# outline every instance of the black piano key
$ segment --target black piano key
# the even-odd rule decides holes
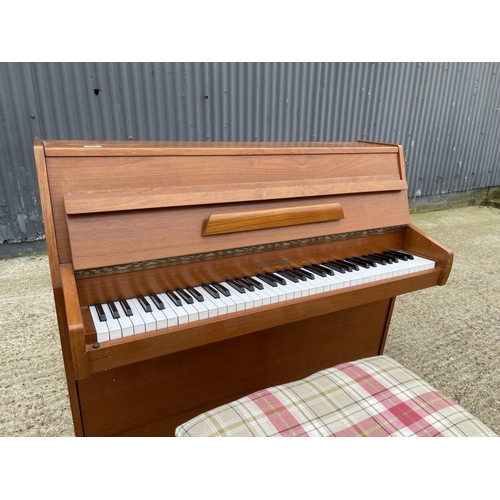
[[[350,272],[359,270],[359,267],[355,264],[344,261],[346,260],[339,259],[333,262],[343,267],[348,271]]]
[[[396,254],[391,251],[384,251],[383,254],[387,256],[389,256],[395,259],[396,262],[399,262],[399,260],[408,260],[406,257],[404,258]]]
[[[241,285],[233,280],[229,279],[225,281],[233,288],[240,293],[245,293],[245,289],[244,286]]]
[[[344,259],[345,261],[353,263],[364,268],[368,269],[370,268],[370,264],[362,259],[361,259],[357,257],[352,257]]]
[[[124,311],[126,316],[132,316],[133,314],[132,310],[129,305],[127,301],[123,298],[122,297],[119,301]]]
[[[143,295],[139,295],[136,297],[139,302],[143,308],[145,312],[152,312],[152,310],[151,306],[144,296]]]
[[[176,293],[189,304],[192,304],[193,302],[193,298],[184,290],[179,288],[175,290]]]
[[[277,287],[278,283],[277,281],[263,274],[257,274],[257,277],[269,285],[273,287]]]
[[[151,299],[155,305],[159,310],[165,309],[165,306],[162,300],[154,293],[150,293],[150,295],[149,295]]]
[[[98,315],[100,321],[102,322],[107,321],[107,318],[102,306],[102,304],[98,303],[95,304],[95,305]]]
[[[255,287],[242,278],[235,278],[235,280],[234,281],[242,286],[247,290],[252,292],[255,291]]]
[[[400,250],[396,251],[397,250],[392,250],[391,252],[397,255],[399,255],[404,259],[405,257],[410,260],[414,260],[414,256],[406,252]]]
[[[256,288],[260,290],[263,290],[264,287],[263,284],[249,276],[244,276],[244,278],[243,279],[252,285]]]
[[[214,288],[225,296],[228,297],[231,295],[230,291],[224,286],[221,283],[217,282],[212,282],[211,284]]]
[[[359,266],[360,266],[364,268],[369,268],[370,266],[366,263],[361,261],[361,262],[357,260],[354,258],[344,258],[346,259],[342,259],[346,262],[354,264],[358,266],[357,270],[359,270]]]
[[[355,257],[355,260],[360,261],[367,263],[370,267],[376,267],[377,265],[377,263],[371,259],[362,256],[360,257]]]
[[[189,286],[185,289],[199,302],[203,302],[204,300],[204,298],[202,294],[201,294],[191,286]]]
[[[327,267],[335,271],[340,273],[345,274],[346,270],[345,268],[333,262],[329,261],[330,262],[324,262],[321,264],[322,266]]]
[[[120,318],[120,314],[113,301],[108,301],[107,304],[111,312],[112,317],[115,319],[116,319]]]
[[[285,270],[280,270],[276,273],[287,279],[295,283],[298,283],[299,279],[297,276],[290,273]]]
[[[381,253],[375,253],[376,256],[386,260],[388,264],[389,263],[394,263],[399,262],[399,259],[396,257],[389,255]]]
[[[213,298],[219,299],[220,297],[220,295],[218,291],[210,285],[206,283],[201,285],[203,289],[209,293]]]
[[[330,268],[323,266],[319,264],[312,264],[312,268],[313,267],[324,272],[328,275],[334,275],[334,273]]]
[[[303,266],[304,269],[313,273],[317,275],[322,277],[326,277],[327,275],[327,274],[324,270],[310,266]]]
[[[368,258],[374,261],[379,264],[384,265],[388,264],[387,263],[387,260],[377,256],[374,254],[367,254],[369,255],[365,255],[361,256],[364,258]]]
[[[270,277],[271,279],[275,281],[279,284],[282,285],[286,285],[286,280],[283,278],[274,273],[268,272],[269,273],[265,273],[265,275]]]
[[[307,281],[307,276],[297,268],[293,268],[291,269],[287,269],[287,272],[292,274],[302,281]]]
[[[314,274],[306,270],[298,268],[293,268],[293,270],[294,272],[303,276],[307,279],[311,279],[311,280],[315,279],[315,278]]]
[[[180,298],[172,291],[170,290],[166,290],[165,293],[172,301],[175,305],[179,307],[182,306],[182,302]]]

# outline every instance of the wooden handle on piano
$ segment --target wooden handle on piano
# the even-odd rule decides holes
[[[212,214],[207,220],[202,232],[203,236],[223,234],[281,227],[313,223],[339,220],[344,218],[343,209],[339,203],[328,203],[305,206],[284,207],[280,208],[222,213]]]

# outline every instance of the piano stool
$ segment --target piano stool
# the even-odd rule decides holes
[[[365,436],[372,437],[442,436],[469,437],[498,437],[493,431],[457,403],[432,387],[425,381],[389,356],[379,355],[341,364],[315,373],[303,379],[258,391],[232,402],[203,413],[176,428],[175,437],[312,437],[316,436],[347,437]]]

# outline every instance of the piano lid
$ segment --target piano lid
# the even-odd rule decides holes
[[[398,145],[364,142],[225,142],[197,142],[163,141],[72,141],[47,140],[43,142],[46,156],[152,156],[177,155],[187,156],[192,155],[267,155],[314,154],[393,153],[398,151]]]
[[[60,262],[72,262],[75,270],[80,270],[274,243],[404,225],[410,223],[402,151],[401,146],[365,143],[230,143],[85,141],[43,141]]]

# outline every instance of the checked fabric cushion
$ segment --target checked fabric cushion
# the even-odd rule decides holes
[[[419,377],[388,356],[382,355],[341,364],[318,372],[304,379],[259,391],[204,413],[177,427],[175,435],[179,437],[298,436],[473,436],[497,436],[488,427],[454,401],[432,387]]]

